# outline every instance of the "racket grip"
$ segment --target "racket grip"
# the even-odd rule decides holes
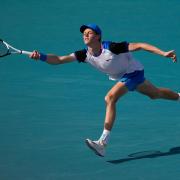
[[[31,55],[32,53],[33,52],[25,51],[22,50],[21,53],[27,55]]]

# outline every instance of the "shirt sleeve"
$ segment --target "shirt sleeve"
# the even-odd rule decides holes
[[[79,63],[80,62],[85,62],[87,55],[86,56],[87,50],[85,49],[81,49],[83,50],[76,51],[74,52],[75,56]]]
[[[129,52],[128,47],[129,43],[125,41],[121,42],[117,42],[119,43],[115,42],[111,42],[109,46],[110,51],[114,53],[114,54],[118,54],[117,55],[121,53],[125,53]]]

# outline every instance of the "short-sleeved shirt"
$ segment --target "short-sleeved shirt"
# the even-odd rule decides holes
[[[93,56],[93,55],[89,53],[87,48],[77,51],[73,52],[78,62],[83,62],[88,63],[96,68],[101,71],[109,75],[110,80],[117,80],[123,76],[125,74],[131,73],[135,71],[143,70],[144,68],[142,64],[138,61],[134,59],[131,53],[129,52],[128,47],[129,44],[125,41],[123,42],[119,42],[103,41],[102,44],[102,51],[100,55],[98,56]]]

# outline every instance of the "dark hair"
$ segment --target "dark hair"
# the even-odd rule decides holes
[[[99,41],[100,43],[102,40],[102,36],[93,30],[95,33],[95,34],[100,36]]]

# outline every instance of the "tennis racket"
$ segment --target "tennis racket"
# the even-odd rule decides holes
[[[33,53],[31,52],[17,49],[10,45],[6,42],[1,39],[0,40],[0,57],[4,57],[12,54],[21,54],[30,55]]]

